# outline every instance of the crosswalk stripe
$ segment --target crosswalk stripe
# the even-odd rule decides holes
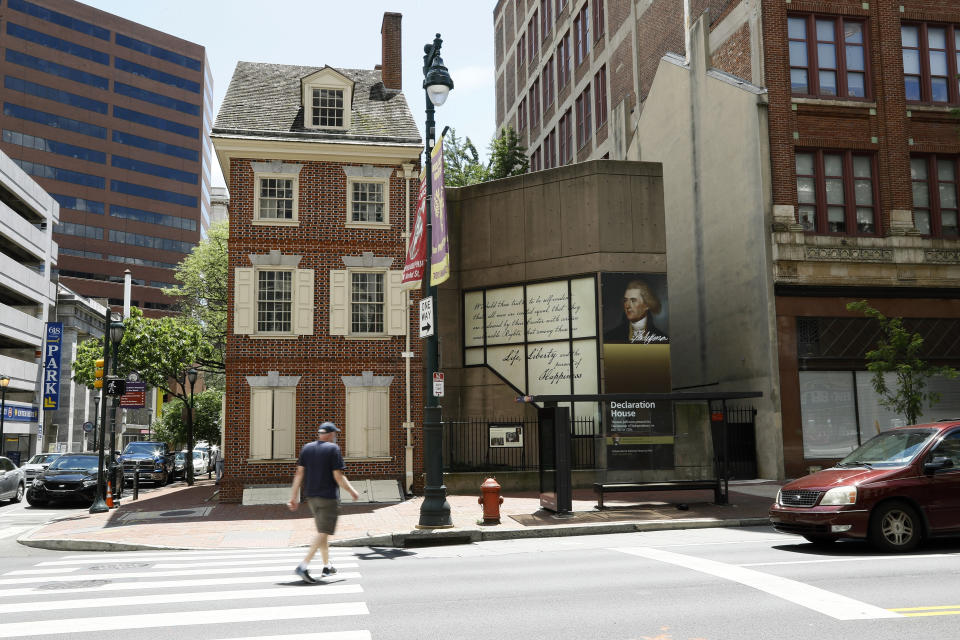
[[[30,569],[14,570],[3,573],[2,575],[34,575],[53,574],[76,571],[80,569],[78,567],[62,568]]]
[[[210,574],[210,568],[203,568],[199,569],[182,569],[166,571],[151,570],[135,572],[102,573],[98,572],[81,574],[4,578],[0,578],[0,585],[8,585],[27,584],[41,582],[59,582],[83,580],[101,580],[168,577],[199,575],[206,576]],[[233,574],[281,571],[287,571],[292,572],[295,565],[287,563],[268,566],[255,566],[223,567],[216,570],[221,574]],[[344,567],[344,564],[334,565]],[[354,562],[352,566],[358,566]]]
[[[336,603],[256,608],[191,611],[189,616],[173,616],[168,613],[140,613],[132,615],[92,617],[43,621],[43,625],[33,621],[0,624],[0,638],[108,631],[127,629],[149,629],[179,626],[222,624],[355,615],[367,615],[369,611],[364,601]]]
[[[170,569],[200,567],[216,568],[225,567],[236,566],[237,562],[191,562],[187,563],[155,563],[153,566],[160,569]],[[247,561],[242,564],[249,566],[264,564],[275,564],[278,559],[268,559],[264,560],[257,560]],[[353,568],[357,568],[359,563],[353,562],[336,562],[335,567]]]
[[[220,555],[201,553],[186,554],[161,552],[149,554],[123,554],[123,561],[180,560],[194,558],[213,560],[238,559],[279,558],[302,558],[305,554],[305,550],[298,548],[283,552],[276,551],[264,552],[260,551],[251,553],[224,555]],[[94,562],[103,562],[105,556],[101,555],[88,558],[40,562],[35,566],[61,566],[90,564]],[[335,552],[331,550],[330,557],[335,558],[344,558],[353,557],[353,552]]]
[[[166,589],[195,587],[260,584],[267,583],[283,583],[301,581],[291,570],[281,574],[176,580],[161,580],[96,584],[88,586],[68,588],[58,588],[53,591],[49,591],[35,587],[0,589],[0,597],[34,596],[45,593],[67,594],[74,593],[90,593],[94,595],[104,592],[126,591],[130,592],[151,589]],[[338,572],[334,578],[340,580],[361,578],[361,574],[357,572]]]
[[[215,640],[372,640],[372,636],[370,632],[365,630],[351,631],[325,632],[318,633],[260,636],[240,638],[223,638]]]
[[[15,526],[3,529],[0,533],[0,539],[1,539],[18,535],[32,528],[28,526]]]
[[[0,605],[0,613],[19,613],[23,612],[74,609],[85,609],[94,605],[98,607],[110,607],[198,602],[241,600],[299,596],[304,594],[302,585],[285,585],[265,588],[242,590],[138,595],[140,596],[98,597],[70,600],[58,600],[54,603],[47,601],[21,602],[13,604]],[[360,585],[326,585],[310,591],[310,596],[339,595],[363,593]]]
[[[207,556],[214,557],[222,555],[230,555],[247,556],[263,554],[280,554],[303,555],[307,547],[296,547],[266,548],[246,549],[173,550],[154,550],[148,551],[126,552],[119,554],[126,558],[163,557],[184,557]],[[74,554],[63,556],[63,560],[100,560],[104,559],[104,552],[88,554]],[[348,548],[331,547],[329,551],[333,554],[353,554],[352,550]]]

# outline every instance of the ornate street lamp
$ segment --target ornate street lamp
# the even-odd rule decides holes
[[[194,396],[194,388],[198,375],[198,371],[195,367],[191,367],[186,373],[186,378],[190,385],[190,401],[186,411],[187,447],[187,453],[185,457],[184,470],[186,474],[188,486],[192,486],[194,482],[193,450],[194,444],[193,418]]]
[[[446,498],[446,488],[443,481],[442,443],[443,439],[441,409],[437,400],[432,393],[432,383],[433,373],[439,371],[438,332],[435,328],[432,336],[428,337],[425,346],[423,395],[424,413],[423,422],[426,481],[418,528],[444,528],[452,526],[449,503]],[[438,327],[438,305],[436,301],[437,288],[430,286],[432,258],[432,213],[431,154],[436,138],[434,114],[434,107],[443,105],[454,84],[440,56],[442,41],[438,33],[433,43],[424,45],[423,84],[426,97],[425,164],[427,227],[426,231],[427,245],[426,262],[424,270],[423,296],[434,298],[434,327]]]
[[[4,425],[5,411],[5,396],[7,388],[10,382],[10,378],[4,375],[0,380],[0,387],[2,390],[0,397],[0,455],[5,455]]]

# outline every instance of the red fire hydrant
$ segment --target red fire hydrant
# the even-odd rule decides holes
[[[500,512],[499,505],[503,503],[503,499],[499,494],[501,487],[494,477],[489,477],[481,486],[482,495],[477,502],[483,506],[483,524],[500,524]]]

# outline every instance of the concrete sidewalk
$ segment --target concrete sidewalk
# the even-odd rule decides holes
[[[416,530],[422,498],[418,496],[397,504],[343,505],[336,535],[330,540],[333,546],[410,546],[499,539],[597,534],[651,530],[762,525],[768,523],[767,511],[781,484],[770,481],[749,481],[730,484],[730,505],[713,505],[710,491],[663,491],[632,494],[614,494],[604,501],[610,508],[598,512],[594,495],[588,490],[575,490],[572,515],[563,517],[541,510],[537,493],[505,493],[499,525],[481,525],[482,514],[477,495],[449,495],[453,529]],[[292,513],[285,505],[261,505],[219,504],[216,487],[211,480],[199,480],[192,488],[182,484],[169,486],[134,501],[125,496],[120,507],[102,514],[75,513],[22,535],[18,541],[27,546],[61,550],[93,551],[102,550],[267,548],[307,546],[316,532],[307,505]]]

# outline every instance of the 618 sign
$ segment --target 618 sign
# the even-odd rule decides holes
[[[111,379],[105,382],[105,391],[108,396],[123,396],[126,390],[126,381],[122,380]]]

